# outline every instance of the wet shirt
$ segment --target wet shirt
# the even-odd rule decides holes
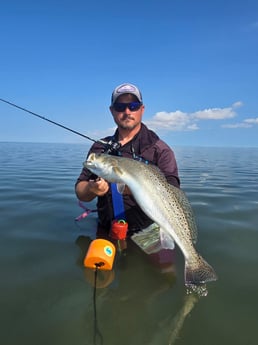
[[[151,131],[143,123],[140,130],[133,139],[121,147],[119,149],[119,154],[124,157],[135,159],[142,161],[146,161],[150,164],[158,166],[161,171],[165,176],[168,182],[169,183],[179,188],[180,184],[177,165],[174,153],[168,145],[163,141],[152,131]],[[148,226],[153,222],[140,208],[131,194],[125,194],[123,197],[126,219],[129,226],[130,233],[132,233]],[[107,229],[109,231],[111,223],[114,217],[113,210],[111,187],[108,193],[98,198],[97,205],[99,221],[100,226]],[[88,169],[84,168],[77,180],[76,184],[83,180],[86,181],[92,179],[93,175]],[[88,155],[93,152],[98,153],[105,152],[102,144],[94,143],[89,151]],[[116,131],[113,137],[108,137],[101,139],[107,141],[113,139],[118,141],[118,131]]]

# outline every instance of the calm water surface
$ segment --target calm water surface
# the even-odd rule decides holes
[[[175,273],[164,274],[137,248],[129,241],[126,254],[116,256],[113,282],[105,288],[98,289],[96,299],[98,335],[94,326],[93,288],[90,282],[89,272],[83,268],[82,261],[94,232],[96,221],[95,216],[91,215],[77,225],[74,220],[81,212],[74,194],[74,183],[81,169],[88,147],[80,144],[52,144],[0,143],[0,222],[1,306],[0,310],[1,322],[0,343],[6,345],[72,345],[89,345],[94,344],[153,345],[173,344],[184,345],[256,345],[258,341],[257,314],[258,288],[258,149],[216,148],[175,148],[183,188],[186,192],[195,212],[199,233],[197,248],[218,273],[219,281],[208,284],[208,296],[199,298],[187,295],[183,283],[183,257],[179,250],[176,251]]]

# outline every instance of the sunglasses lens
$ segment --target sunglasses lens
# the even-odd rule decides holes
[[[130,111],[135,111],[139,110],[140,106],[141,108],[142,103],[138,102],[133,102],[129,103],[114,103],[113,106],[114,110],[118,112],[122,112],[126,110],[127,107]]]
[[[122,112],[125,111],[126,107],[127,107],[127,103],[114,103],[113,106],[114,110],[118,112]]]
[[[136,111],[140,108],[142,104],[139,102],[130,102],[132,103],[128,104],[128,107],[130,111]]]

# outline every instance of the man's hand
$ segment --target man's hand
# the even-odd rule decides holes
[[[102,196],[107,193],[109,189],[109,185],[107,181],[101,178],[99,178],[95,180],[89,180],[88,182],[88,186],[87,188],[89,192],[93,193],[97,196]]]
[[[92,200],[96,197],[98,196],[102,196],[107,193],[109,189],[109,185],[108,182],[101,178],[97,178],[96,180],[82,181],[79,182],[76,186],[75,191],[77,196],[79,200],[88,202]]]

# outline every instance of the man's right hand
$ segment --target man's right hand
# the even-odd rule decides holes
[[[101,178],[97,178],[96,180],[89,180],[88,183],[88,191],[93,193],[97,196],[102,196],[107,193],[109,189],[109,185],[107,181]]]
[[[105,195],[108,191],[109,189],[109,185],[107,181],[101,178],[97,178],[96,180],[82,181],[79,182],[76,186],[75,192],[79,200],[88,202],[89,201],[93,200],[96,196],[101,196]]]

